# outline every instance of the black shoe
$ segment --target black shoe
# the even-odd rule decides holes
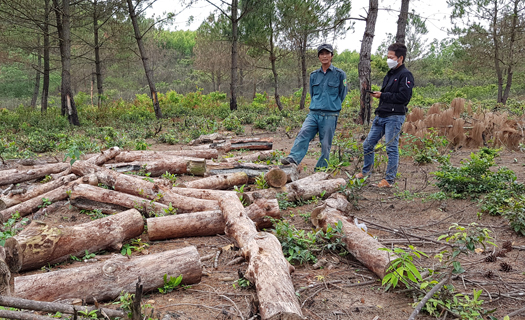
[[[285,157],[287,158],[283,158],[280,160],[283,165],[293,164],[297,165],[296,161],[293,158],[289,157]]]

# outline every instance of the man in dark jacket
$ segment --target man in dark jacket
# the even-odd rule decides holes
[[[327,167],[333,138],[337,123],[338,116],[347,92],[345,72],[333,66],[331,63],[333,55],[333,47],[329,44],[323,44],[318,47],[318,57],[322,65],[320,69],[313,71],[310,76],[310,89],[311,101],[309,109],[310,111],[302,126],[302,127],[296,138],[289,155],[285,158],[281,159],[281,163],[286,164],[292,163],[298,165],[302,160],[306,154],[311,140],[319,133],[319,139],[321,143],[321,156],[316,165],[315,169]]]
[[[391,187],[395,180],[397,173],[399,161],[399,155],[398,144],[401,128],[405,120],[405,115],[407,111],[407,106],[412,96],[412,89],[414,85],[413,75],[404,65],[407,49],[405,45],[400,43],[396,43],[388,46],[387,63],[390,69],[385,77],[380,91],[371,93],[372,97],[379,99],[379,104],[375,111],[375,117],[368,136],[363,145],[364,153],[364,165],[361,173],[356,174],[356,178],[362,178],[370,174],[374,164],[374,149],[381,138],[385,136],[388,161],[385,177],[376,185],[379,187]]]

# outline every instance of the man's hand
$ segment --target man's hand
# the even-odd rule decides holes
[[[370,94],[370,96],[374,98],[380,98],[381,94],[381,93],[380,91],[376,91]]]

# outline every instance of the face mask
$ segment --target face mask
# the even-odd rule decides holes
[[[391,59],[387,59],[387,65],[388,65],[390,69],[394,68],[398,65],[398,61]]]

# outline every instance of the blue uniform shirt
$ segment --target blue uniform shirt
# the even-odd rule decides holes
[[[312,72],[310,76],[310,89],[311,101],[309,109],[313,111],[340,112],[342,103],[345,98],[347,93],[346,80],[346,76],[345,72],[331,65],[324,74],[321,68]]]

